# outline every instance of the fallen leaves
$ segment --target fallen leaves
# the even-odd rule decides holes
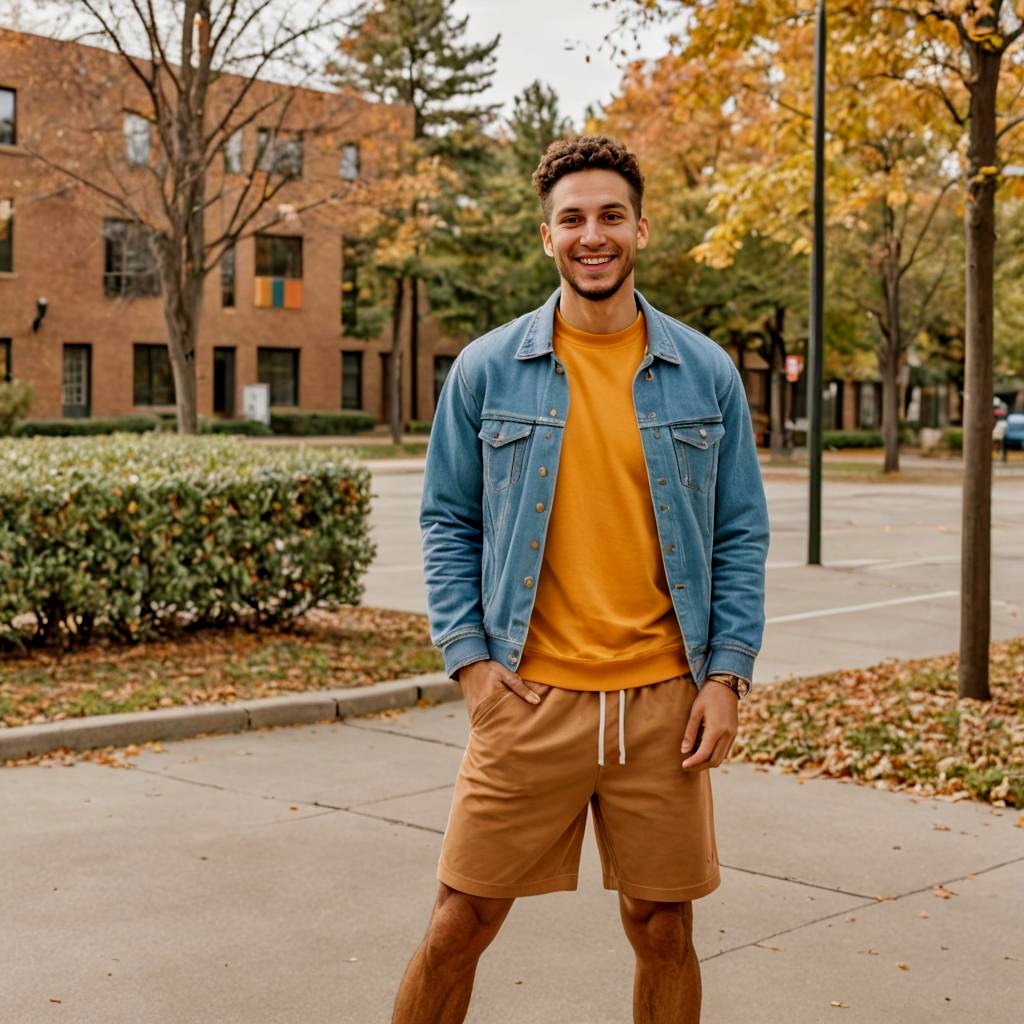
[[[843,1001],[835,1000],[830,1001],[830,1006],[834,1008],[849,1008],[849,1004]]]
[[[209,703],[220,703],[328,688],[352,687],[437,670],[443,665],[430,640],[425,616],[360,607],[345,607],[335,612],[313,611],[288,629],[210,629],[184,634],[177,639],[141,643],[127,648],[104,643],[65,653],[42,652],[0,656],[0,727],[49,722],[85,716]]]
[[[937,897],[946,900],[952,899],[958,894],[954,891],[948,890],[942,884],[937,884],[932,889],[932,894]]]
[[[886,790],[901,790],[954,802],[964,799],[984,799],[996,806],[1024,806],[1024,637],[990,648],[992,701],[982,702],[957,696],[957,659],[955,655],[908,662],[889,661],[866,669],[854,669],[757,688],[740,703],[740,727],[731,758],[751,762],[762,772],[770,765],[805,779],[827,777],[848,780]],[[937,822],[935,831],[949,830]],[[1016,824],[1024,828],[1024,814]]]
[[[896,966],[903,971],[909,971],[910,967],[908,963],[902,962],[897,962]]]

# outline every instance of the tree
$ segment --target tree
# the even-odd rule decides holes
[[[326,1],[300,11],[278,0],[238,0],[225,4],[191,0],[178,4],[121,4],[111,0],[71,0],[62,6],[69,18],[65,27],[78,41],[99,43],[82,75],[69,75],[64,68],[50,68],[45,76],[65,90],[68,107],[76,111],[73,133],[59,129],[24,141],[24,148],[55,174],[78,185],[147,232],[158,270],[176,397],[179,432],[197,431],[196,350],[204,280],[240,239],[316,210],[323,214],[358,194],[365,186],[337,179],[299,182],[303,146],[333,147],[348,136],[366,112],[365,104],[351,96],[329,96],[300,89],[313,73],[307,53],[317,38],[339,24],[339,16]],[[242,128],[259,126],[262,143],[227,173],[223,164]],[[110,98],[110,74],[127,80],[124,103],[132,120],[135,150],[125,160],[124,110]],[[388,111],[377,128],[384,137],[401,132],[401,112]],[[271,72],[288,78],[290,85],[275,85],[261,79]],[[79,159],[83,145],[91,149],[87,160]]]
[[[354,13],[351,30],[340,40],[338,54],[328,68],[336,80],[376,99],[403,104],[412,111],[414,146],[406,161],[415,163],[419,155],[443,157],[450,168],[465,176],[482,157],[480,132],[498,106],[480,103],[476,98],[488,88],[495,71],[495,53],[500,36],[476,45],[464,40],[469,17],[457,18],[453,11],[455,0],[365,0]],[[417,240],[413,259],[405,264],[402,283],[395,281],[395,291],[407,293],[410,312],[410,354],[412,370],[412,416],[418,419],[418,383],[419,285],[429,239],[424,235]],[[396,346],[391,359],[393,394],[400,394],[401,354]],[[392,402],[392,435],[398,444],[402,429],[400,406]],[[413,205],[408,212],[414,223],[431,222]],[[449,208],[461,189],[461,184],[449,193]]]

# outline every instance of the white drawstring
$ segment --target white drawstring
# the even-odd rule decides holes
[[[625,741],[625,691],[621,690],[617,692],[619,697],[618,720],[618,732],[619,764],[626,764]],[[599,691],[598,766],[604,766],[605,762],[604,755],[604,740],[606,724],[606,695],[605,691]]]
[[[625,691],[620,689],[619,694],[618,740],[619,748],[619,764],[626,764],[625,747],[624,719],[625,717]]]

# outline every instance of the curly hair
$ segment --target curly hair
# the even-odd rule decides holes
[[[541,201],[545,220],[551,220],[551,192],[558,181],[567,174],[590,169],[607,169],[620,174],[628,183],[631,202],[637,217],[641,216],[644,182],[636,156],[617,140],[603,135],[582,135],[554,141],[545,152],[532,176],[533,187]]]

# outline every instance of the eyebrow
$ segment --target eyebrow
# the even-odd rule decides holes
[[[628,208],[626,203],[616,201],[602,204],[599,211],[616,210],[625,210]],[[577,213],[582,212],[582,208],[575,206],[566,206],[560,208],[555,211],[555,216],[561,216],[570,213]]]

